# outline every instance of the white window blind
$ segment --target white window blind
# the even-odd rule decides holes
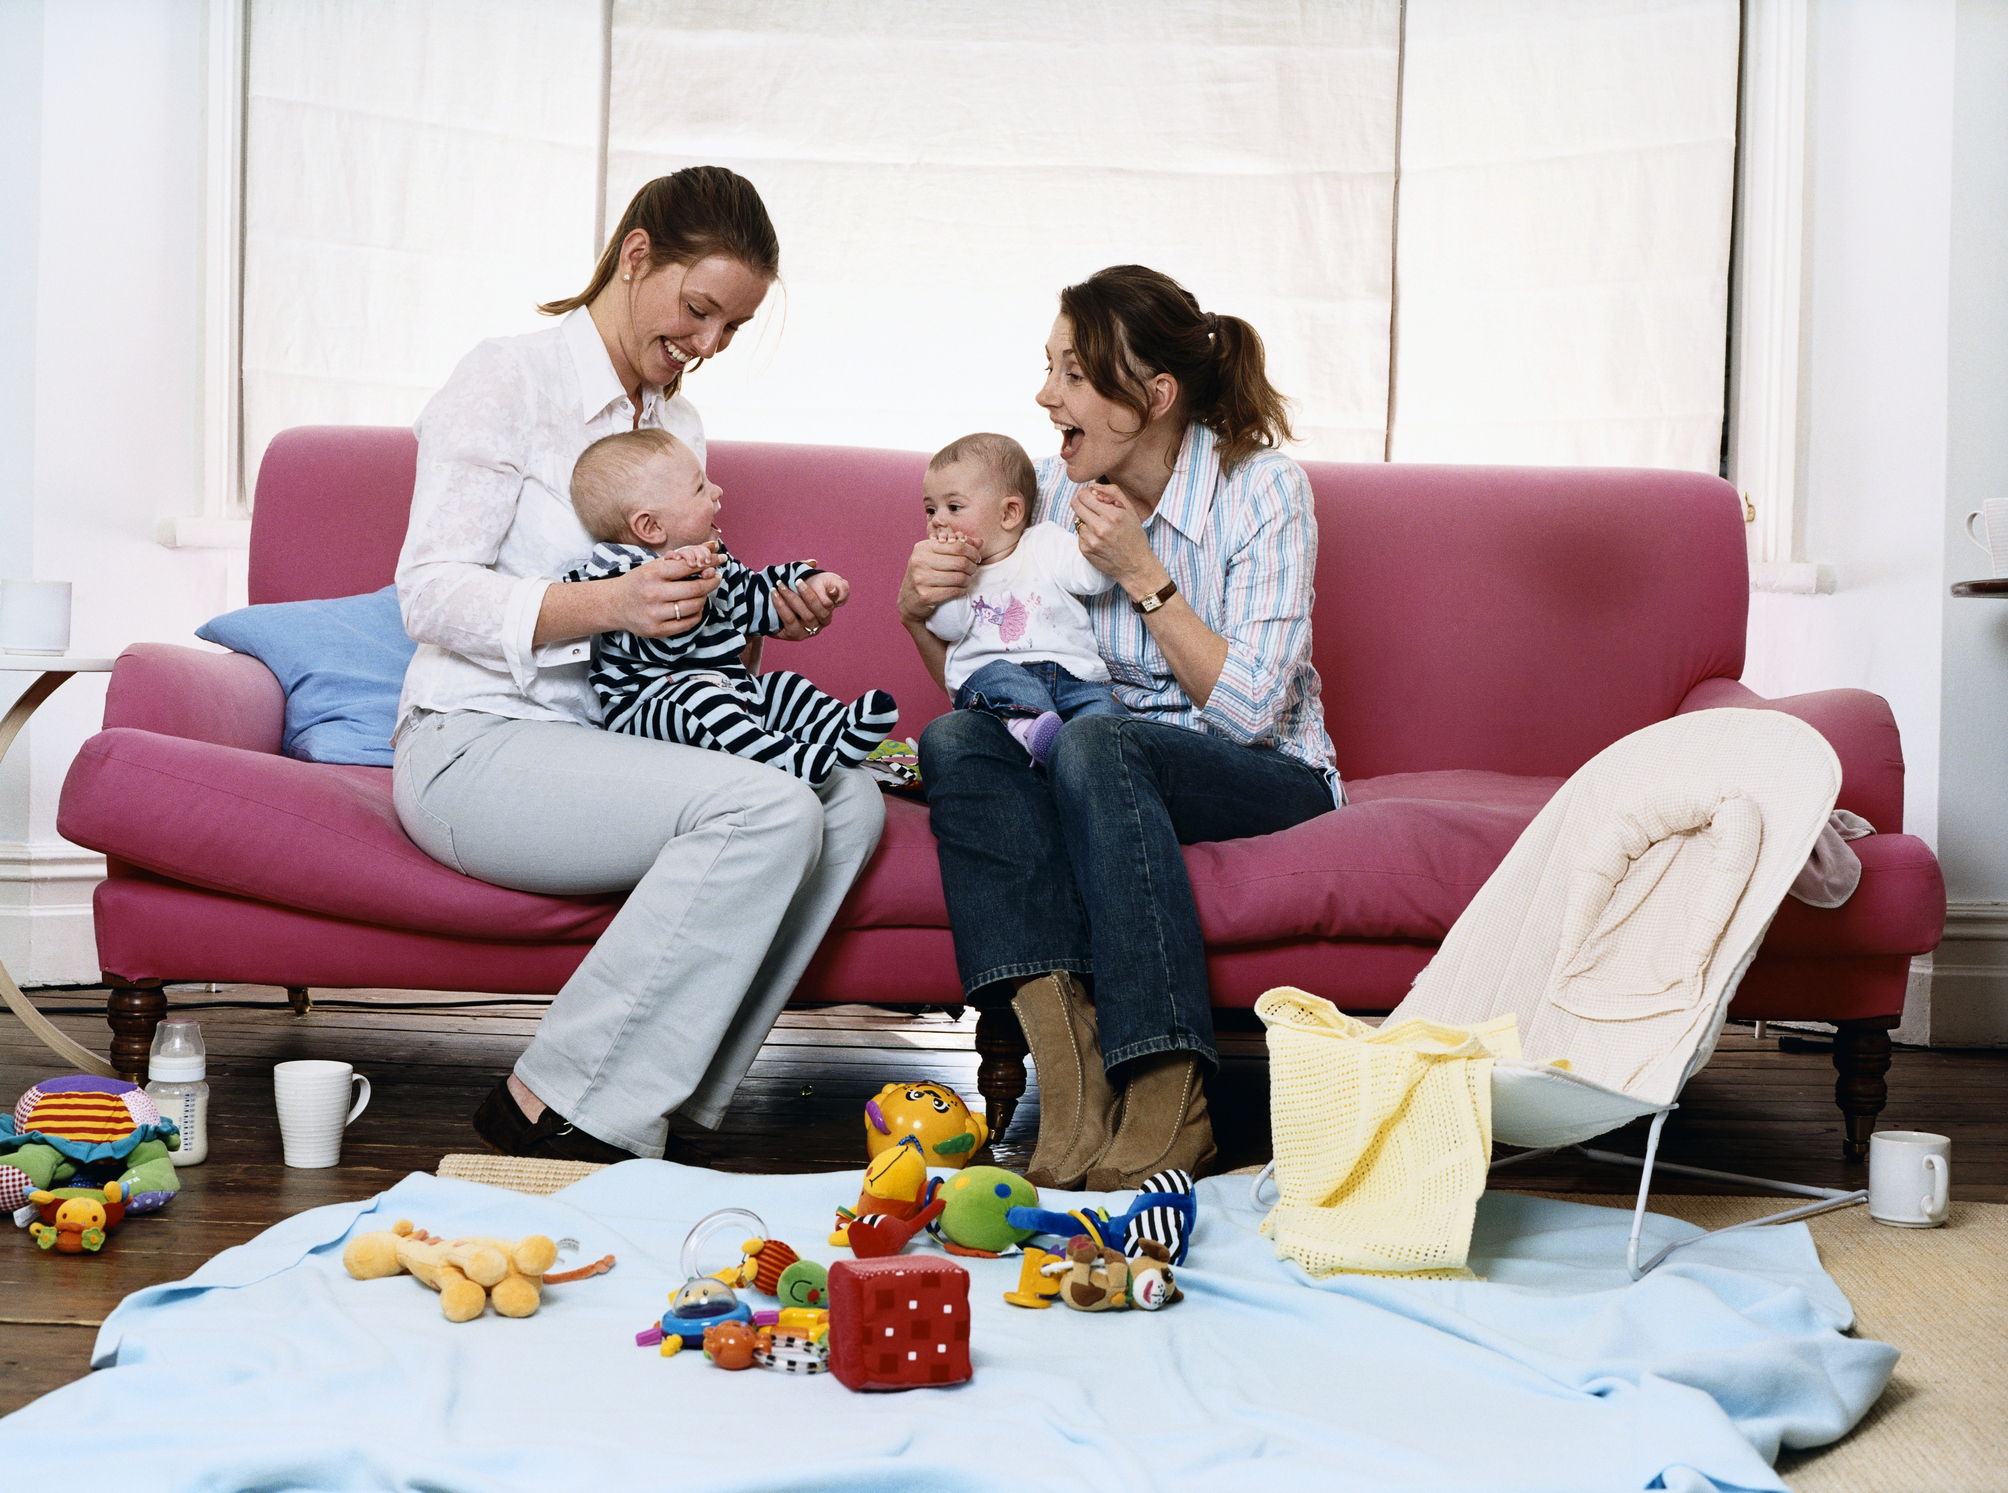
[[[1720,435],[1737,53],[1736,0],[1408,0],[1282,6],[1251,0],[1023,0],[1008,6],[878,0],[251,0],[248,46],[243,439],[249,473],[273,431],[301,422],[407,422],[476,340],[542,325],[533,303],[577,291],[626,199],[648,178],[693,163],[727,164],[758,186],[782,237],[783,285],[731,351],[690,386],[715,437],[932,448],[973,428],[1004,429],[1043,455],[1053,436],[1031,400],[1058,289],[1111,262],[1149,263],[1183,280],[1209,309],[1246,316],[1268,342],[1273,380],[1294,400],[1300,455],[1318,459],[1590,462],[1715,468]]]
[[[1714,471],[1720,463],[1740,15],[1733,0],[1410,0],[1406,27],[1395,352],[1395,412],[1389,452],[1393,460],[1666,467]]]
[[[595,255],[604,17],[600,0],[253,0],[248,16],[243,297],[243,457],[247,486],[273,433],[296,424],[408,422],[463,355],[481,339],[541,324],[534,305],[582,289]]]
[[[907,0],[630,0],[615,6],[610,95],[608,214],[650,177],[701,161],[728,165],[756,183],[778,227],[786,286],[785,329],[771,312],[754,346],[709,366],[691,386],[715,435],[933,449],[973,429],[1003,429],[1041,456],[1055,447],[1050,424],[1032,402],[1059,289],[1111,263],[1143,262],[1179,278],[1208,309],[1245,316],[1266,338],[1275,382],[1294,397],[1306,452],[1335,458],[1380,459],[1385,411],[1399,13],[1395,0],[1302,6],[1021,0],[1000,7]]]

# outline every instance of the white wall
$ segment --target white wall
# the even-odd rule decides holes
[[[2008,259],[2008,112],[2008,10],[1997,0],[1834,0],[1811,7],[1805,426],[1807,559],[1835,568],[1834,595],[1753,595],[1747,680],[1768,696],[1853,685],[1889,698],[1902,732],[1907,771],[1905,828],[1934,844],[1944,865],[1953,915],[1932,977],[1915,983],[1903,1037],[1942,1042],[2008,1042],[2008,750],[2008,602],[1951,599],[1950,583],[1986,573],[1986,561],[1957,530],[1984,496],[2008,496],[2008,308],[2002,282]]]
[[[201,329],[202,8],[175,0],[11,0],[0,20],[0,295],[0,564],[4,574],[74,582],[73,652],[110,655],[136,640],[188,641],[192,627],[242,600],[242,554],[162,548],[154,536],[162,516],[198,513]],[[48,702],[0,770],[0,958],[23,984],[91,981],[98,974],[87,904],[103,860],[61,842],[54,831],[58,792],[71,758],[102,718],[103,676],[77,675]],[[8,701],[27,675],[7,675],[0,698]]]
[[[1806,558],[1835,566],[1840,584],[1832,596],[1753,596],[1748,679],[1767,695],[1857,685],[1892,700],[1909,760],[1907,827],[1938,846],[1955,906],[1931,1020],[1934,1040],[2008,1041],[2008,602],[1949,600],[1946,585],[1984,569],[1955,526],[1986,496],[2008,496],[2008,165],[2008,11],[1996,0],[1828,0],[1814,7],[1809,229]],[[9,0],[0,21],[0,573],[77,583],[76,651],[109,653],[136,639],[187,641],[195,624],[242,601],[242,555],[162,548],[153,537],[162,515],[197,513],[201,400],[200,180],[204,83],[200,8],[177,0]],[[86,909],[97,862],[55,838],[55,805],[67,764],[100,718],[103,682],[80,676],[56,695],[0,770],[0,958],[26,983],[85,981],[96,975]]]
[[[1942,536],[1950,578],[1985,575],[1986,560],[1963,534],[1964,517],[1988,499],[2008,498],[2008,7],[1999,0],[1959,0],[1953,86],[1950,227],[1946,488]],[[1952,598],[1942,596],[1943,689],[1939,849],[1952,910],[1932,985],[1931,1032],[1933,1043],[2008,1043],[2008,834],[2008,645],[2008,601]]]

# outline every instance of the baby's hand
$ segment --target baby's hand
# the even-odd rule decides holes
[[[718,563],[718,553],[715,541],[707,541],[700,544],[694,544],[663,552],[660,558],[690,566],[694,575],[706,569],[713,567]]]
[[[815,590],[829,608],[834,608],[842,605],[847,601],[850,590],[849,583],[842,577],[832,572],[822,571],[811,576],[802,583],[802,588]]]

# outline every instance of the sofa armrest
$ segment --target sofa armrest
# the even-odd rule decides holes
[[[125,727],[263,753],[278,753],[283,736],[286,697],[277,679],[265,665],[249,655],[212,652],[174,645],[142,643],[129,646],[117,659],[108,685],[103,725],[106,729]]]
[[[1713,677],[1695,686],[1682,701],[1675,714],[1724,707],[1779,710],[1797,717],[1821,732],[1840,759],[1843,776],[1836,807],[1862,815],[1882,834],[1902,831],[1904,768],[1899,732],[1888,703],[1880,696],[1858,689],[1837,689],[1775,699],[1760,696],[1739,681]]]

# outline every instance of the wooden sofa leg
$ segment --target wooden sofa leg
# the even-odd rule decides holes
[[[1875,1121],[1887,1103],[1887,1087],[1883,1077],[1891,1065],[1891,1040],[1888,1034],[1901,1018],[1890,1016],[1838,1022],[1831,1057],[1838,1075],[1834,1096],[1844,1118],[1843,1160],[1857,1163],[1866,1162]]]
[[[985,1102],[986,1117],[993,1142],[1007,1131],[1026,1086],[1024,1062],[1029,1050],[1015,1011],[1007,1002],[979,1010],[974,1042],[981,1059],[978,1071],[978,1090]]]
[[[305,1016],[314,1008],[310,990],[306,987],[286,987],[289,1003],[296,1016]]]
[[[107,972],[100,977],[109,990],[107,1001],[107,1021],[114,1034],[110,1048],[110,1064],[128,1081],[144,1084],[147,1079],[150,1050],[157,1027],[166,1014],[165,980],[126,981]]]

